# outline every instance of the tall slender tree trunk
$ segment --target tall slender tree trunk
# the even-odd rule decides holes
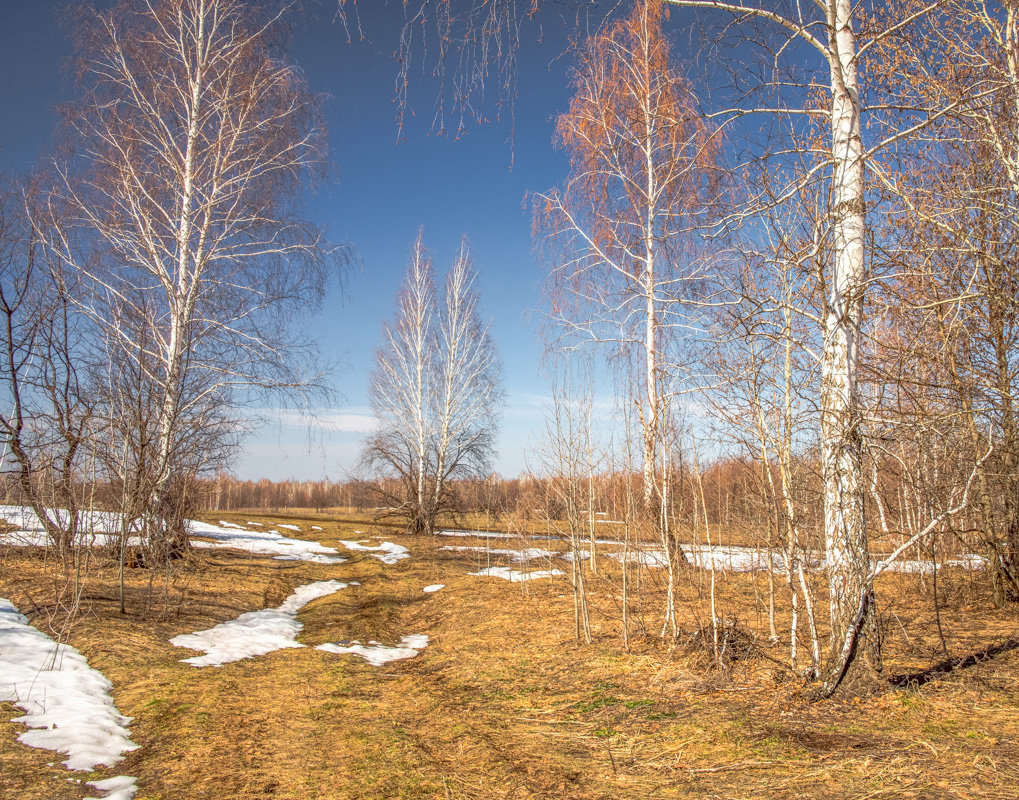
[[[834,172],[831,201],[833,232],[833,273],[824,315],[824,350],[822,360],[821,413],[822,463],[824,495],[824,524],[830,598],[831,639],[823,692],[830,695],[845,678],[854,683],[859,676],[881,668],[873,592],[866,582],[870,564],[863,502],[861,408],[857,384],[863,296],[866,281],[864,253],[865,210],[863,153],[855,41],[850,0],[836,0],[828,6],[831,43],[832,123]]]

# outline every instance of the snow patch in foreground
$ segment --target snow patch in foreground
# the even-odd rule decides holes
[[[171,645],[201,651],[207,654],[180,660],[197,667],[217,666],[286,648],[298,648],[306,646],[295,640],[303,625],[295,619],[298,611],[313,600],[346,588],[348,584],[333,580],[310,583],[300,587],[279,607],[244,613],[236,619],[196,633],[179,635],[170,640]]]
[[[211,542],[193,540],[192,545],[198,548],[231,548],[244,550],[257,555],[270,555],[279,560],[296,560],[327,564],[342,564],[346,559],[340,556],[335,548],[329,547],[316,542],[286,537],[274,530],[262,531],[233,530],[210,524],[192,520],[188,522],[190,534],[216,540]]]
[[[426,593],[433,593],[445,588],[445,584],[435,584],[424,587],[422,591]]]
[[[557,569],[526,572],[522,572],[506,567],[491,567],[475,573],[467,573],[474,576],[486,576],[497,577],[514,582],[519,582],[548,577],[560,576],[565,573]]]
[[[414,657],[427,646],[429,637],[423,634],[405,636],[401,638],[401,647],[390,647],[382,645],[375,641],[370,641],[367,646],[355,641],[346,646],[338,644],[328,643],[319,645],[316,649],[331,653],[356,655],[367,661],[374,666],[380,666],[385,663]]]
[[[92,770],[100,765],[111,766],[123,760],[123,753],[140,747],[131,741],[127,726],[132,721],[117,710],[110,695],[112,684],[104,675],[88,666],[87,660],[76,648],[57,642],[31,625],[10,601],[0,597],[0,701],[10,702],[28,713],[12,721],[25,724],[29,729],[17,737],[28,746],[53,750],[69,756],[63,763],[71,770]]]
[[[550,558],[557,554],[551,551],[538,548],[506,549],[488,548],[481,546],[461,546],[447,545],[440,547],[441,550],[461,552],[473,552],[507,556],[513,563],[523,563],[527,561],[542,558]]]
[[[118,776],[100,780],[87,782],[89,786],[106,793],[101,800],[131,800],[137,791],[136,778],[125,776]],[[100,800],[97,798],[89,798],[84,800]]]
[[[368,552],[374,557],[386,564],[391,565],[404,558],[409,558],[409,551],[406,547],[390,542],[382,542],[379,546],[375,547],[362,544],[357,541],[341,540],[341,544],[351,551],[363,551]]]

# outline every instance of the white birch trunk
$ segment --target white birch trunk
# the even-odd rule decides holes
[[[869,562],[863,503],[861,413],[857,384],[863,295],[866,281],[864,253],[864,169],[855,42],[851,0],[836,0],[828,5],[831,57],[833,179],[831,193],[833,240],[832,274],[824,317],[824,349],[822,357],[821,416],[822,472],[824,491],[824,527],[830,598],[831,640],[828,691],[832,674],[841,673],[845,639],[852,632],[863,592],[868,591],[866,581]],[[868,602],[862,642],[870,645],[867,655],[872,667],[879,667],[873,630],[874,606]]]

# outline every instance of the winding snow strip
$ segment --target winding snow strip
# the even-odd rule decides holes
[[[521,563],[540,558],[550,558],[557,553],[548,550],[537,548],[525,548],[516,550],[489,548],[478,546],[459,546],[447,545],[440,548],[441,550],[463,552],[473,552],[507,556],[515,563]]]
[[[190,534],[216,540],[212,542],[192,540],[193,546],[200,548],[232,548],[244,550],[257,555],[270,555],[279,560],[296,560],[327,564],[343,563],[346,559],[340,556],[335,548],[325,546],[320,543],[286,537],[274,530],[263,531],[232,530],[205,523],[192,520],[188,522]]]
[[[306,646],[294,640],[303,626],[296,618],[298,611],[313,600],[346,588],[348,584],[333,580],[310,583],[300,587],[279,607],[243,613],[236,619],[196,633],[179,635],[169,641],[175,646],[201,651],[207,654],[180,660],[197,667],[217,666],[286,648],[298,648]]]
[[[221,519],[218,523],[219,526],[223,528],[233,529],[240,530],[244,530],[243,526],[238,525]]]
[[[423,634],[405,636],[401,638],[401,647],[390,647],[382,645],[375,641],[370,641],[367,646],[363,645],[356,641],[347,646],[330,643],[319,645],[316,649],[331,653],[356,655],[367,661],[374,666],[380,666],[385,663],[414,657],[427,646],[429,637]]]
[[[507,567],[491,567],[475,573],[467,573],[474,576],[486,576],[497,577],[514,582],[519,582],[548,577],[559,576],[565,574],[557,569],[539,571],[523,572],[517,571]]]
[[[362,544],[357,541],[341,540],[341,544],[351,551],[363,551],[368,552],[374,557],[386,564],[391,565],[402,559],[409,557],[409,551],[406,547],[390,542],[382,542],[379,546],[375,547]]]
[[[60,752],[69,756],[63,763],[71,770],[92,770],[100,765],[111,766],[123,760],[123,753],[139,748],[131,741],[127,726],[132,720],[118,712],[110,695],[112,684],[104,675],[88,666],[87,660],[76,648],[57,642],[31,625],[10,601],[0,598],[0,701],[10,702],[28,713],[12,721],[24,723],[29,729],[17,738],[26,745]]]

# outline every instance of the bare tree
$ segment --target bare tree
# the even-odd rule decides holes
[[[465,240],[448,274],[441,307],[436,300],[431,259],[424,247],[421,232],[412,249],[406,281],[398,294],[395,319],[384,327],[384,345],[376,353],[376,366],[369,385],[370,401],[380,427],[367,442],[361,458],[366,469],[390,481],[380,483],[389,506],[382,511],[407,520],[410,532],[431,532],[439,516],[454,510],[453,480],[488,475],[502,393],[499,360],[485,324],[481,320],[473,267]],[[395,492],[384,492],[387,485],[395,487]]]
[[[298,215],[294,200],[301,183],[324,158],[324,137],[316,100],[284,53],[290,4],[274,7],[231,0],[163,0],[146,3],[125,1],[106,11],[84,6],[76,20],[75,49],[81,99],[68,114],[69,136],[78,156],[67,166],[58,166],[60,215],[53,215],[49,247],[76,269],[82,281],[77,308],[104,331],[108,347],[133,373],[135,390],[145,393],[145,431],[135,436],[137,446],[144,444],[145,498],[144,514],[153,530],[171,534],[175,548],[185,545],[181,519],[167,520],[170,490],[196,427],[208,421],[210,409],[237,420],[236,408],[258,391],[280,390],[291,397],[316,383],[317,372],[308,365],[308,346],[288,325],[290,313],[319,298],[336,252],[324,246],[319,233]]]
[[[0,196],[0,372],[4,409],[0,410],[0,440],[3,446],[0,469],[15,473],[20,497],[32,508],[65,563],[76,538],[80,522],[82,468],[94,430],[96,402],[85,386],[86,365],[81,363],[87,334],[71,309],[74,276],[66,274],[59,261],[48,257],[32,217],[33,193],[11,183]]]
[[[666,12],[661,1],[637,2],[631,15],[588,40],[572,79],[574,94],[569,110],[557,120],[557,137],[571,157],[571,174],[564,188],[539,196],[536,206],[536,229],[550,237],[555,260],[549,283],[553,320],[568,348],[601,343],[633,360],[641,389],[634,396],[642,426],[645,505],[652,516],[664,514],[668,492],[662,447],[671,424],[670,411],[674,389],[684,378],[675,369],[680,360],[673,349],[683,330],[697,326],[695,306],[704,293],[705,271],[695,258],[696,228],[703,220],[711,194],[717,142],[698,113],[690,85],[674,64],[662,26]]]

